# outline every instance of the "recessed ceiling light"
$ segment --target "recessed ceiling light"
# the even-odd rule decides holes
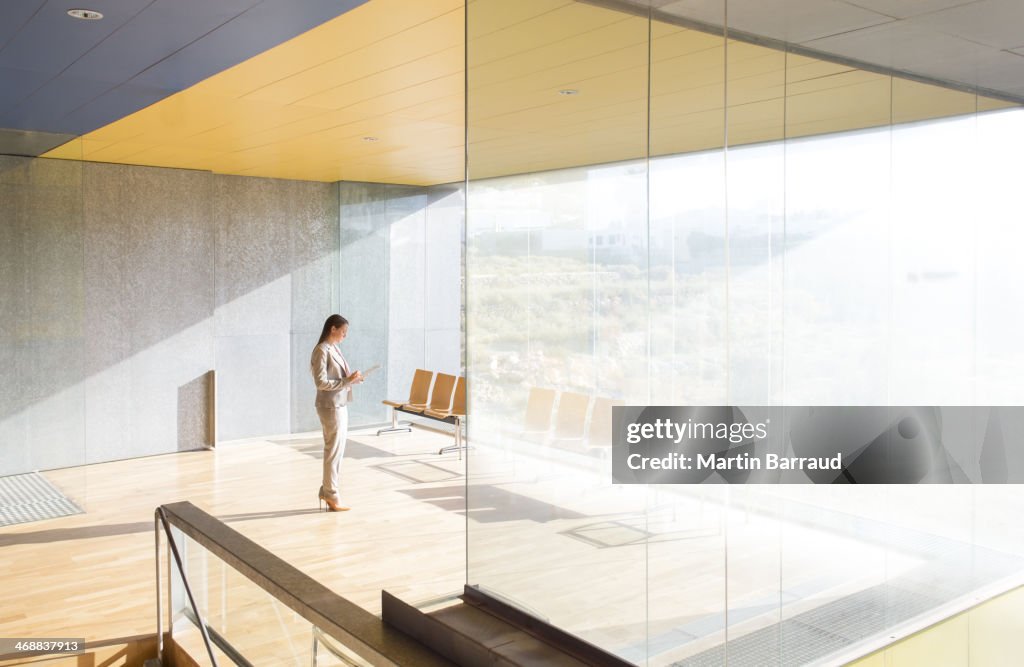
[[[67,14],[73,18],[85,20],[98,20],[103,18],[103,14],[97,11],[86,9],[72,9],[67,11]]]
[[[370,142],[375,142],[379,140],[378,137],[372,136],[365,136],[367,137],[363,137],[363,141]]]
[[[562,89],[558,91],[560,95],[569,96],[575,95],[579,94],[579,91],[575,89]]]

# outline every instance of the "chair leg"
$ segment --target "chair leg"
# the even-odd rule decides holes
[[[459,455],[459,460],[462,460],[462,450],[468,450],[468,445],[463,445],[462,432],[462,421],[457,419],[455,424],[456,428],[455,435],[455,444],[440,449],[438,454],[441,455],[451,451],[458,451]]]
[[[381,429],[377,431],[377,436],[388,433],[407,432],[412,433],[411,425],[407,422],[405,426],[399,426],[397,419],[397,410],[393,408],[392,411],[392,426],[385,429]]]

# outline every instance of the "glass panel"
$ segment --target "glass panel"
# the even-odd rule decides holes
[[[785,188],[782,315],[783,321],[783,401],[790,405],[887,405],[890,331],[890,135],[891,77],[788,53],[786,71]],[[773,488],[780,497],[780,656],[784,664],[800,664],[831,653],[888,627],[887,577],[908,567],[908,556],[887,550],[892,536],[877,520],[876,509],[884,507],[893,491],[888,487],[822,485]]]
[[[232,650],[253,664],[293,665],[297,667],[371,664],[338,641],[328,636],[315,626],[194,541],[175,529],[174,534],[185,564],[186,576],[203,618],[209,629],[217,658],[220,664],[233,664],[229,655]],[[190,655],[204,662],[207,651],[176,567],[172,567],[172,633],[175,641]]]
[[[723,35],[663,20],[652,21],[650,118],[650,300],[646,303],[650,341],[650,380],[648,397],[631,398],[631,404],[670,405],[724,405],[727,401],[729,366],[727,301],[729,266],[725,146],[726,60],[729,50]],[[648,665],[668,665],[709,651],[711,664],[724,662],[723,650],[729,621],[726,551],[727,535],[739,516],[730,506],[729,488],[722,486],[685,486],[651,485],[646,516],[648,540]],[[715,26],[723,24],[724,2],[708,2],[703,18]]]
[[[603,458],[587,464],[567,430],[579,395],[592,398],[581,441],[593,451],[595,428],[613,400],[655,405],[887,405],[894,420],[905,405],[1019,404],[1016,388],[1024,356],[1014,352],[1024,320],[1014,316],[1018,263],[1012,256],[1019,205],[1009,181],[1022,111],[1004,102],[790,51],[780,42],[723,36],[725,3],[663,3],[647,17],[647,2],[636,0],[612,24],[608,8],[540,2],[511,5],[479,0],[468,7],[467,347],[473,420],[470,436],[480,448],[469,457],[468,578],[631,660],[661,665],[691,658],[741,663],[748,656],[794,665],[848,652],[1018,568],[1019,531],[1005,531],[1019,504],[996,486],[694,486],[608,487]],[[647,161],[634,151],[630,132],[644,133],[644,119],[628,93],[641,75],[643,45],[649,49]],[[1024,456],[996,445],[1005,426],[988,420],[983,450],[950,468],[979,465],[991,451]],[[594,610],[591,593],[614,601],[614,611],[567,613],[560,604]],[[596,557],[552,535],[600,543],[606,554]],[[601,108],[588,107],[588,84],[619,86],[599,89]],[[593,509],[610,503],[622,514],[612,521]],[[636,31],[620,43],[614,36],[638,20]],[[625,595],[642,563],[641,589]],[[602,66],[584,77],[590,60]]]
[[[727,209],[724,239],[728,285],[726,314],[727,405],[778,405],[783,399],[783,297],[785,234],[785,129],[787,52],[730,40],[727,52],[727,150],[725,154]],[[730,509],[727,530],[728,549],[726,566],[729,660],[742,663],[744,656],[755,653],[764,664],[782,662],[784,633],[780,630],[784,611],[794,601],[791,590],[784,591],[781,577],[785,511],[783,500],[755,485],[735,485],[725,488]]]
[[[648,18],[592,4],[543,0],[518,3],[480,0],[467,5],[468,48],[467,331],[471,450],[468,460],[468,578],[534,614],[632,661],[646,659],[646,491],[612,487],[606,424],[613,402],[645,402],[648,398],[648,245],[646,191]]]

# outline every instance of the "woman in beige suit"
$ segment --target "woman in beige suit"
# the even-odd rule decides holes
[[[361,371],[350,371],[348,364],[337,347],[347,336],[348,320],[334,313],[325,322],[319,341],[313,351],[311,359],[311,370],[317,391],[315,406],[323,429],[324,441],[323,475],[318,497],[327,504],[330,511],[344,511],[350,509],[339,503],[338,483],[341,463],[345,447],[348,425],[347,405],[352,399],[352,386],[363,381]]]

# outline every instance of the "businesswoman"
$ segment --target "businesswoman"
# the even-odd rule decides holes
[[[326,503],[330,511],[344,511],[350,509],[340,504],[338,487],[341,462],[344,452],[348,427],[347,405],[352,399],[352,386],[363,382],[363,377],[359,370],[352,371],[337,346],[346,338],[349,324],[347,320],[338,314],[333,314],[326,320],[319,340],[311,355],[311,371],[317,391],[315,405],[323,429],[324,447],[322,484],[318,494],[319,499]]]

